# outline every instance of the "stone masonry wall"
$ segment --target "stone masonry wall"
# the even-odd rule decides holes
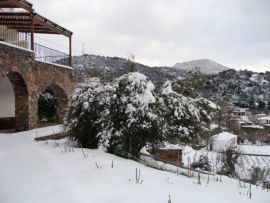
[[[40,93],[48,87],[50,87],[54,92],[59,102],[59,115],[61,119],[63,119],[69,96],[72,94],[73,88],[73,70],[70,68],[45,62],[35,61],[34,54],[32,51],[20,48],[0,42],[0,74],[9,78],[13,86],[15,94],[15,114],[16,116],[17,130],[25,130],[37,127],[38,115],[38,97]],[[23,88],[24,84],[25,82],[25,88]]]

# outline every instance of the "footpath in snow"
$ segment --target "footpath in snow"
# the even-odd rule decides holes
[[[222,177],[222,182],[217,182],[211,175],[209,184],[207,184],[207,177],[201,176],[201,185],[197,184],[197,178],[190,178],[172,173],[153,169],[133,161],[117,157],[98,150],[93,150],[68,147],[68,142],[64,140],[58,141],[38,142],[34,140],[35,136],[47,135],[52,133],[61,131],[61,126],[54,126],[25,132],[10,134],[0,134],[0,203],[54,203],[58,202],[73,203],[89,202],[98,203],[136,203],[140,202],[153,203],[167,203],[169,194],[173,203],[186,202],[193,203],[228,203],[226,202],[235,203],[270,203],[270,193],[256,186],[252,186],[252,196],[250,200],[247,194],[248,188],[239,188],[237,180],[230,179],[226,177]],[[136,184],[135,175],[136,168],[140,170],[140,180],[141,184]]]

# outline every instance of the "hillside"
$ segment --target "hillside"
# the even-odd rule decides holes
[[[73,66],[77,77],[83,77],[87,75],[94,75],[98,72],[107,76],[115,78],[119,77],[129,72],[128,65],[129,61],[126,59],[117,57],[113,57],[94,55],[88,55],[87,54],[80,56],[73,56]],[[151,67],[138,63],[137,62],[135,67],[137,71],[149,77],[152,82],[156,84],[161,84],[168,80],[172,80],[179,76],[181,76],[185,71],[176,68],[170,67]]]
[[[207,59],[198,59],[200,60],[195,60],[179,63],[177,63],[173,66],[181,70],[191,70],[195,68],[195,67],[199,67],[202,73],[207,74],[216,74],[225,70],[228,70],[229,68],[218,63],[214,61]]]
[[[207,98],[211,98],[214,102],[225,101],[241,107],[248,107],[248,108],[264,110],[270,109],[270,72],[262,73],[258,73],[250,71],[237,71],[224,66],[208,59],[204,59],[200,60],[196,60],[182,63],[178,63],[173,67],[150,67],[136,62],[135,70],[147,76],[154,84],[159,85],[163,84],[167,80],[173,80],[180,76],[182,76],[186,71],[195,67],[200,67],[200,69],[203,73],[207,73],[205,84],[200,88],[201,95]],[[83,78],[87,78],[91,76],[104,75],[110,78],[117,78],[129,72],[128,68],[129,62],[127,59],[116,57],[110,57],[95,55],[86,55],[73,57],[73,64],[75,72],[75,76],[81,80]]]
[[[237,71],[233,69],[221,72],[217,75],[208,76],[208,77],[204,85],[201,89],[201,93],[207,98],[211,98],[214,102],[225,101],[234,104],[240,107],[245,107],[254,109],[265,110],[270,109],[270,72],[262,73],[258,73],[246,70],[242,71]]]

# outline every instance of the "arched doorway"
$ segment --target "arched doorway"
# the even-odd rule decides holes
[[[18,131],[29,130],[29,110],[28,89],[26,84],[21,74],[17,72],[11,71],[6,74],[1,76],[0,91],[1,91],[0,102],[1,107],[0,116],[1,122],[0,129],[8,129],[12,128]]]
[[[56,84],[51,84],[43,90],[39,96],[38,103],[38,117],[39,125],[41,126],[59,123],[63,123],[63,122],[68,104],[68,98],[63,88]]]

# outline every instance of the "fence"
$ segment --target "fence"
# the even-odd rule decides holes
[[[154,156],[143,153],[140,153],[140,156],[145,157],[147,157],[159,162],[161,162],[165,164],[171,165],[179,168],[182,169],[189,171],[190,171],[203,174],[207,175],[211,175],[213,176],[214,174],[210,172],[199,170],[193,169],[189,167],[186,167],[182,165],[177,164],[163,160],[158,158]]]
[[[35,57],[38,61],[39,60],[47,62],[59,64],[64,65],[70,66],[69,61],[70,56],[68,54],[52,49],[39,44],[36,44],[35,42],[34,47]]]
[[[35,59],[40,60],[46,62],[54,63],[64,65],[71,66],[70,61],[70,56],[67,54],[47,47],[36,43],[35,42],[34,47]],[[28,33],[22,33],[18,32],[14,29],[9,29],[4,25],[0,25],[0,41],[3,41],[23,48],[30,49],[31,49],[31,35]]]

